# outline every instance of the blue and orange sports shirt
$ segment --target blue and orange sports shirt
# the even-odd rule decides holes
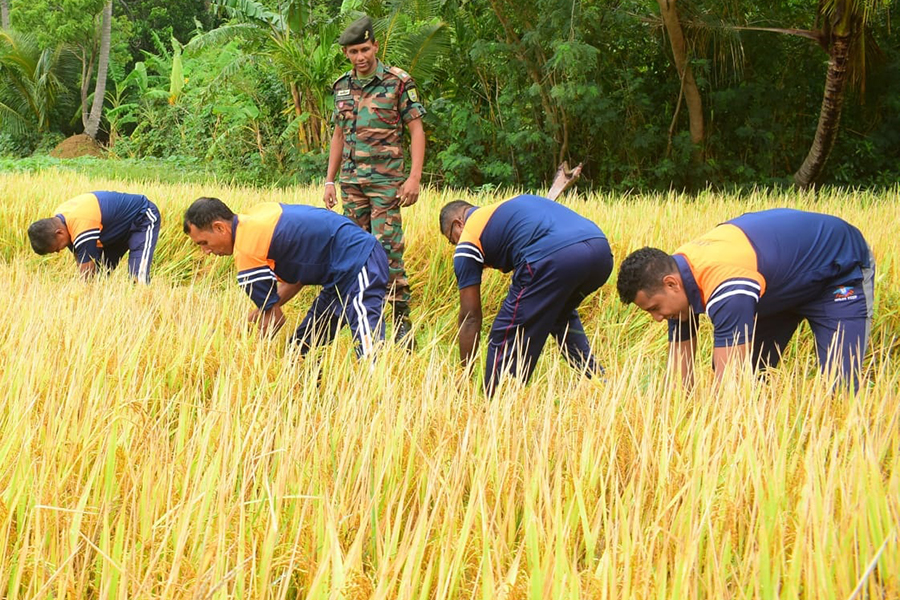
[[[690,340],[696,330],[696,316],[705,312],[713,323],[716,348],[746,343],[753,331],[755,317],[774,314],[797,307],[817,298],[831,285],[862,279],[861,269],[871,267],[869,248],[860,231],[841,219],[833,216],[790,209],[775,209],[745,214],[720,225],[701,237],[680,247],[674,254],[694,316],[687,321],[669,320],[669,339]]]
[[[102,248],[126,241],[130,234],[132,225],[137,218],[145,212],[150,205],[149,199],[142,195],[105,191],[97,191],[77,196],[60,205],[55,211],[56,216],[62,220],[67,229],[72,241],[69,247],[79,264],[99,260]]]
[[[341,288],[353,281],[369,257],[377,240],[348,218],[325,209],[308,206],[271,203],[262,203],[235,217],[233,222],[234,252],[238,283],[258,307],[268,311],[278,300],[277,281]]]
[[[467,214],[465,224],[454,254],[454,269],[460,289],[481,283],[483,268],[490,267],[507,272],[526,263],[534,263],[567,246],[586,240],[606,237],[597,225],[568,208],[554,201],[534,195],[520,195],[493,205],[471,209]]]

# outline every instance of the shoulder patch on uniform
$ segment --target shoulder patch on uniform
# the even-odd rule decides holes
[[[417,91],[415,87],[411,87],[407,89],[407,95],[410,101],[414,102],[418,102],[418,96]]]
[[[341,97],[348,96],[351,94],[351,90],[348,88],[344,89],[340,89],[336,90],[335,95],[335,96],[339,98]]]
[[[409,74],[405,71],[397,67],[392,66],[388,68],[389,73],[390,72],[401,79],[405,81],[411,78]]]

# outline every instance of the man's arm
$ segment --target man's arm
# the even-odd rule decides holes
[[[410,135],[411,168],[409,177],[402,185],[398,193],[399,202],[401,207],[407,207],[415,204],[418,199],[421,177],[424,161],[426,141],[421,117],[407,123]]]
[[[458,319],[458,330],[460,359],[464,368],[468,368],[472,361],[478,346],[482,322],[482,310],[480,294],[480,285],[472,285],[459,290],[460,298],[460,309]]]
[[[257,322],[260,334],[261,336],[276,334],[284,324],[286,320],[280,306],[276,304],[268,310],[262,311],[258,309],[251,312],[251,321]]]
[[[102,256],[102,247],[98,245],[101,228],[101,222],[96,220],[73,218],[70,231],[72,252],[79,270],[79,274],[85,279],[89,279],[96,275],[98,270],[97,266]]]
[[[329,158],[323,200],[328,210],[333,209],[337,202],[336,185],[336,179],[340,164],[343,151],[344,141],[344,135],[342,127],[335,125],[334,132],[331,141],[329,153]]]
[[[248,316],[248,321],[257,324],[261,334],[274,334],[282,327],[286,320],[283,314],[281,307],[293,298],[303,287],[302,283],[294,283],[278,282],[277,287],[277,291],[279,299],[272,307],[267,310],[253,309]]]
[[[717,388],[720,385],[727,372],[732,372],[735,368],[743,365],[742,361],[746,360],[748,351],[748,345],[747,343],[721,347],[715,347],[713,350],[713,364]]]
[[[277,292],[279,297],[278,306],[283,306],[293,298],[303,288],[303,284],[299,282],[295,283],[279,282],[277,285]]]
[[[79,272],[81,276],[85,279],[89,279],[93,277],[96,273],[96,264],[93,260],[89,260],[89,261],[79,264]]]
[[[687,390],[692,389],[694,382],[694,359],[696,351],[696,340],[693,338],[685,341],[672,341],[669,345],[669,365],[672,370],[678,370],[684,387]]]

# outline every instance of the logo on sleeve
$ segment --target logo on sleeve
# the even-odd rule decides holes
[[[834,302],[844,302],[854,300],[858,298],[858,295],[854,287],[841,286],[834,291]]]

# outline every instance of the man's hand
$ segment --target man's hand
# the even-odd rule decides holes
[[[575,168],[569,169],[567,162],[563,162],[559,167],[556,173],[553,183],[547,196],[550,200],[555,200],[578,179],[582,170],[583,163],[579,163]]]
[[[328,182],[325,186],[323,197],[324,204],[329,210],[333,209],[337,202],[336,186],[335,182],[341,162],[344,143],[344,135],[343,130],[340,126],[336,126],[333,133],[329,149],[329,158],[325,181]]]
[[[472,376],[474,369],[474,362],[471,362],[466,366],[456,371],[455,376],[455,387],[461,392],[471,392],[472,386]]]
[[[257,324],[261,335],[270,335],[276,333],[284,324],[286,320],[280,307],[276,305],[269,310],[263,311],[259,309],[255,309],[250,312],[248,316],[248,322]]]
[[[749,359],[749,354],[750,348],[747,343],[723,347],[715,347],[713,350],[713,365],[715,372],[715,383],[717,388],[720,388],[723,380],[727,377],[733,377],[735,372],[744,366]]]
[[[411,161],[410,176],[402,185],[398,191],[399,207],[409,207],[416,203],[419,197],[419,189],[424,159],[426,139],[421,117],[407,123],[410,139],[410,155]]]
[[[409,207],[416,203],[419,197],[420,185],[419,179],[411,176],[402,184],[398,192],[399,205],[402,207]]]
[[[669,347],[669,366],[674,372],[678,374],[686,391],[690,391],[693,387],[694,383],[694,362],[696,351],[696,337],[685,341],[680,341],[670,342]]]
[[[332,210],[337,203],[337,196],[335,187],[335,184],[326,184],[323,196],[323,201],[327,209]]]
[[[79,273],[83,279],[87,280],[92,278],[97,272],[97,268],[96,264],[93,260],[89,260],[89,261],[79,264]]]

